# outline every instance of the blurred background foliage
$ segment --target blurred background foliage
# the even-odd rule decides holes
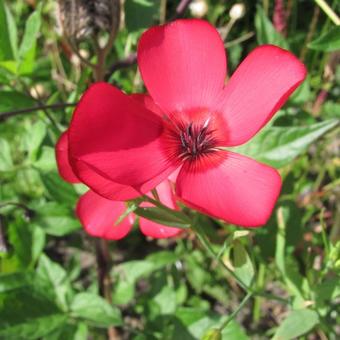
[[[271,43],[289,49],[305,63],[308,69],[308,77],[270,124],[250,142],[240,147],[240,151],[279,169],[284,181],[282,193],[272,218],[264,228],[247,231],[198,215],[199,224],[211,242],[218,259],[203,249],[193,232],[187,231],[177,239],[156,241],[144,238],[137,229],[124,240],[110,243],[112,266],[110,273],[113,283],[112,304],[99,296],[96,269],[95,241],[85,234],[74,214],[75,203],[85,188],[81,185],[70,185],[61,180],[56,169],[54,146],[61,132],[65,130],[72,114],[73,105],[93,80],[93,70],[78,57],[95,64],[96,57],[91,39],[86,36],[77,42],[76,54],[57,26],[56,1],[14,0],[0,0],[0,339],[106,339],[108,326],[115,326],[115,337],[125,339],[272,339],[339,339],[340,205],[340,104],[338,100],[340,91],[340,32],[336,14],[340,9],[339,1],[327,1],[333,11],[325,13],[322,1],[300,0],[274,1],[243,1],[244,13],[238,17],[231,10],[236,1],[219,0],[191,1],[189,7],[178,12],[179,1],[153,0],[125,0],[119,32],[106,60],[105,78],[128,93],[145,91],[135,63],[136,44],[141,33],[150,26],[168,21],[175,17],[202,17],[216,26],[223,36],[228,53],[229,74],[233,72],[242,59],[257,45]],[[264,294],[251,297],[235,317],[229,318],[238,308],[245,294],[221,263]],[[221,335],[214,329],[227,320]]]

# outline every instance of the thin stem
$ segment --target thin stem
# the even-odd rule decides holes
[[[137,53],[133,53],[124,59],[118,61],[111,66],[105,77],[105,80],[107,80],[111,77],[113,73],[120,69],[126,68],[131,66],[135,64],[137,61]]]
[[[338,26],[340,25],[340,19],[336,13],[333,10],[327,3],[325,0],[314,0],[325,13],[334,24]]]
[[[269,0],[262,0],[262,5],[267,16],[268,16],[269,6]]]
[[[253,295],[253,292],[248,292],[244,299],[241,302],[235,311],[230,315],[226,321],[222,323],[223,324],[219,327],[219,331],[222,332],[225,327],[232,321],[244,306]]]
[[[241,288],[248,293],[250,293],[255,296],[258,296],[273,300],[279,301],[285,304],[289,304],[289,301],[283,298],[277,296],[270,293],[263,292],[248,286],[245,284],[243,282],[231,269],[226,266],[221,258],[222,254],[221,252],[217,253],[214,250],[211,244],[204,231],[197,223],[197,217],[195,216],[191,221],[191,227],[195,232],[199,240],[203,246],[214,260],[217,260],[220,265],[233,277]],[[146,195],[142,198],[158,207],[171,210],[160,202]],[[222,246],[226,248],[226,245]],[[186,214],[185,216],[189,218]]]
[[[30,97],[37,102],[40,106],[44,106],[44,105],[38,93],[37,98],[33,97],[31,94],[30,89],[26,83],[22,80],[19,77],[18,79],[17,79],[22,86],[23,86],[24,90],[29,97]],[[51,123],[57,131],[61,132],[60,126],[58,124],[55,120],[53,116],[50,114],[46,108],[42,108],[42,110],[47,118]]]
[[[7,242],[5,235],[5,225],[4,216],[0,214],[0,254],[3,253],[7,253],[9,248]]]
[[[106,58],[114,43],[118,29],[119,25],[119,20],[118,23],[118,27],[116,24],[112,24],[111,31],[108,40],[106,44],[102,49],[99,44],[98,38],[94,40],[98,60],[94,70],[95,72],[96,81],[101,81],[105,80]],[[116,17],[114,16],[116,10],[119,14],[120,12],[120,1],[116,1],[115,5],[119,7],[118,8],[113,5],[112,4],[111,10],[111,14],[112,18]]]
[[[324,219],[325,208],[322,208],[321,212],[320,213],[320,217],[321,231],[322,239],[324,244],[326,257],[327,258],[330,252],[329,242],[328,241],[327,236],[325,231],[326,227]]]
[[[225,47],[228,48],[232,46],[236,45],[245,41],[253,37],[256,34],[253,32],[249,32],[245,34],[244,35],[229,42],[225,43]]]
[[[191,0],[181,0],[181,1],[178,5],[176,9],[176,12],[172,19],[173,20],[174,20],[183,16],[190,3],[193,1]]]
[[[210,242],[206,236],[201,228],[200,228],[195,221],[192,224],[192,229],[194,229],[198,238],[202,244],[214,259],[216,259],[222,266],[237,282],[241,288],[248,292],[250,291],[250,288],[245,285],[239,277],[229,268],[225,265],[220,256],[214,251]]]
[[[49,109],[61,109],[74,106],[78,104],[76,103],[56,103],[58,104],[46,105],[41,105],[34,107],[24,109],[16,110],[5,112],[0,112],[0,121],[17,115],[43,110],[43,111]]]
[[[112,283],[110,275],[111,263],[110,251],[109,248],[108,241],[104,239],[96,239],[96,254],[97,264],[98,280],[99,292],[102,297],[105,298],[108,303],[112,304],[112,297],[111,295]],[[108,335],[110,340],[118,339],[117,333],[114,327],[110,326],[108,329]]]
[[[197,236],[201,243],[215,260],[217,260],[220,265],[236,280],[238,284],[242,289],[248,293],[250,293],[255,296],[265,297],[265,298],[279,301],[285,304],[289,304],[289,301],[285,299],[269,293],[263,292],[248,286],[245,284],[243,282],[231,269],[226,266],[220,256],[214,250],[209,240],[206,236],[203,230],[199,227],[194,220],[192,223],[192,228],[196,233]]]
[[[233,18],[231,18],[225,26],[220,29],[220,33],[223,41],[225,41],[227,37],[235,23],[236,23],[237,19]]]
[[[113,73],[120,69],[126,68],[131,66],[135,64],[137,61],[137,53],[132,53],[124,59],[118,61],[112,64],[112,65],[109,69],[104,78],[107,81],[111,77]],[[192,0],[182,0],[177,7],[175,13],[167,22],[177,19],[183,16],[185,12]]]
[[[73,53],[75,54],[84,65],[89,67],[94,70],[96,66],[96,65],[92,63],[81,55],[77,48],[76,44],[73,39],[65,34],[65,38],[71,48]]]
[[[167,0],[161,0],[160,7],[160,24],[164,24],[166,20],[166,14]]]
[[[266,266],[262,263],[260,263],[258,270],[257,281],[256,285],[258,289],[262,289],[264,285],[265,275]],[[256,324],[260,319],[260,310],[262,299],[261,297],[257,296],[256,296],[254,301],[253,312],[253,317]]]
[[[307,51],[307,46],[312,39],[314,35],[319,17],[320,9],[318,6],[315,6],[312,19],[310,24],[309,27],[308,33],[305,40],[303,47],[300,54],[300,60],[303,61],[304,61]]]

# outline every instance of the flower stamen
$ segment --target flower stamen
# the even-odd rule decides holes
[[[209,127],[210,118],[208,118],[203,125],[194,125],[192,121],[185,127],[181,128],[179,132],[180,144],[180,153],[179,157],[184,160],[189,159],[194,160],[203,155],[204,154],[212,152],[216,146],[216,140],[213,136],[214,130]]]

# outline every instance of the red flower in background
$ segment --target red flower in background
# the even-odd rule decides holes
[[[116,240],[123,238],[129,233],[134,223],[135,218],[132,212],[117,225],[114,224],[126,210],[126,205],[122,202],[113,201],[102,197],[90,190],[79,199],[77,206],[77,214],[87,233],[93,236],[107,239]],[[139,221],[140,229],[144,235],[156,238],[166,238],[178,235],[183,230],[176,228],[164,226],[141,217]],[[166,180],[156,187],[157,192],[162,203],[170,208],[175,209],[177,208],[172,192],[170,183]],[[152,207],[152,204],[147,205]]]
[[[292,54],[280,48],[269,45],[260,46],[250,53],[225,85],[226,73],[226,57],[223,43],[216,29],[203,20],[178,20],[167,25],[151,28],[142,35],[138,48],[138,65],[148,92],[151,96],[129,96],[109,84],[99,83],[92,85],[83,96],[74,113],[68,133],[69,146],[67,159],[59,153],[58,160],[60,173],[68,181],[79,179],[99,195],[108,199],[122,201],[135,198],[150,191],[180,167],[176,182],[176,194],[187,205],[202,212],[234,224],[253,227],[265,224],[269,217],[280,192],[281,178],[276,170],[249,158],[220,148],[236,146],[245,143],[257,133],[283,104],[305,77],[306,73],[304,65]]]
[[[127,208],[124,202],[115,201],[107,199],[97,194],[94,191],[90,190],[81,196],[77,204],[76,213],[87,233],[92,236],[112,240],[118,240],[125,237],[131,230],[135,221],[135,217],[133,213],[128,214],[120,223],[115,225],[119,218],[123,215]],[[65,180],[72,183],[77,183],[80,181],[73,172],[69,162],[68,151],[68,130],[62,134],[57,144],[56,150],[59,172]],[[178,228],[164,226],[141,217],[139,220],[140,229],[143,234],[155,238],[165,238],[177,236],[183,230]],[[155,188],[161,202],[169,208],[178,210],[170,181],[165,180]],[[152,204],[144,202],[141,206],[152,206]]]

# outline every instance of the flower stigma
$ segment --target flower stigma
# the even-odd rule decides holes
[[[183,161],[188,160],[192,161],[196,160],[202,156],[212,152],[216,150],[217,140],[214,136],[214,130],[211,125],[211,117],[205,119],[203,123],[199,122],[173,122],[170,129],[171,140],[175,143],[177,157]]]

